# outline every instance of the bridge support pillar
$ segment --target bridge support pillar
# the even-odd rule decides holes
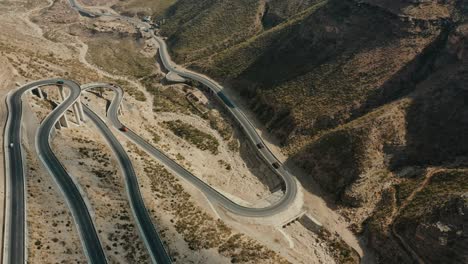
[[[80,125],[81,125],[82,116],[81,118],[80,113],[79,107],[76,102],[73,106],[73,110],[76,120],[77,124]],[[65,99],[65,92],[62,85],[57,86],[59,87],[60,96],[63,102]],[[66,127],[68,127],[67,125]],[[65,118],[66,120],[66,117]]]
[[[44,97],[43,93],[42,92],[41,88],[36,88],[39,98],[43,99]]]
[[[73,109],[75,117],[76,123],[79,125],[81,125],[81,119],[79,113],[79,111],[78,102],[77,102],[73,105]]]
[[[78,108],[79,112],[79,116],[81,120],[81,121],[85,122],[85,117],[82,104],[81,100],[79,99],[77,103]]]
[[[62,126],[67,128],[69,127],[68,120],[66,116],[66,111],[60,119],[60,122]],[[58,85],[59,91],[60,96],[62,101],[64,101],[66,96],[65,97],[65,92],[63,88],[63,85]]]
[[[60,117],[59,121],[61,126],[67,128],[69,127],[68,119],[67,118],[65,114],[64,114]]]

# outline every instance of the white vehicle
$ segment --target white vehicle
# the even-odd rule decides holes
[[[14,144],[15,143],[10,143],[9,146],[11,148],[13,148]]]

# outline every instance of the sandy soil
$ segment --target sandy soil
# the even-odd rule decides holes
[[[22,33],[16,33],[16,30],[24,29],[28,32],[27,20],[24,19],[27,13],[32,12],[37,9],[36,5],[44,5],[46,1],[38,1],[35,4],[25,7],[27,5],[26,1],[18,1],[14,3],[0,3],[0,24],[2,24],[2,29],[0,35],[0,42],[3,42],[15,36],[14,33],[19,35]],[[0,97],[2,102],[0,105],[0,122],[2,125],[2,131],[4,131],[4,126],[6,123],[7,111],[4,101],[9,90],[16,87],[15,83],[19,81],[24,81],[17,75],[16,71],[5,56],[4,52],[0,50]],[[0,156],[1,162],[0,169],[2,176],[0,179],[0,223],[3,227],[4,221],[5,191],[4,158],[3,139],[2,141],[2,146],[0,149]],[[12,20],[16,15],[17,19],[17,23],[13,25]],[[0,234],[3,239],[3,229],[0,229]],[[23,16],[17,14],[25,14]],[[2,256],[3,251],[0,254]],[[27,8],[30,9],[28,12]]]
[[[302,184],[306,184],[313,187],[311,191],[303,189],[304,195],[304,209],[325,226],[330,232],[339,234],[342,239],[362,256],[367,251],[365,247],[357,237],[349,228],[351,224],[350,222],[333,210],[334,206],[333,202],[328,200],[319,188],[317,184],[300,169],[290,164],[284,164],[299,180]],[[262,137],[275,156],[283,162],[286,162],[287,157],[280,149],[278,140],[271,136],[266,129],[261,123],[243,102],[243,101],[233,89],[229,87],[225,87],[225,92],[229,94],[238,107],[240,107],[253,123],[257,129],[257,131]]]
[[[102,243],[105,248],[108,260],[112,263],[128,263],[134,261],[141,263],[149,263],[149,258],[145,248],[139,237],[128,202],[122,176],[117,163],[112,154],[99,135],[89,123],[85,126],[78,127],[71,112],[68,112],[68,117],[70,128],[58,131],[52,143],[52,147],[54,151],[81,189],[92,215]],[[38,117],[43,118],[47,113],[42,100],[29,96]],[[40,248],[36,250],[31,250],[31,254],[46,256],[50,258],[60,258],[60,252],[48,252]],[[54,101],[60,101],[55,88],[44,88],[43,92],[47,94],[48,98]],[[42,237],[50,237],[46,230],[38,230]],[[27,142],[34,144],[34,132],[27,131],[32,137]],[[34,210],[45,210],[33,203],[30,207]],[[43,180],[40,180],[34,188],[41,188]],[[63,235],[68,236],[71,230],[66,230]],[[26,124],[32,123],[30,119],[25,119]],[[42,190],[46,194],[51,191]],[[50,175],[45,175],[50,181]],[[71,222],[66,222],[68,228]],[[81,249],[80,245],[74,247]],[[66,252],[71,252],[68,248]]]
[[[33,153],[29,152],[27,161],[29,169],[27,176],[27,180],[28,199],[27,197],[28,210],[27,227],[29,236],[28,239],[28,261],[31,263],[52,263],[57,262],[80,263],[86,263],[86,259],[83,253],[79,237],[71,215],[66,204],[64,202],[62,194],[50,176],[34,157]]]
[[[149,178],[144,176],[144,162],[136,152],[130,152],[135,168],[136,169],[144,200],[147,207],[154,217],[154,223],[159,227],[158,229],[165,235],[163,235],[165,242],[168,246],[170,254],[176,257],[176,263],[230,263],[230,259],[219,255],[219,253],[214,249],[191,250],[181,234],[175,229],[174,222],[174,215],[166,211],[165,213],[161,214],[162,207],[164,202],[156,198],[151,188],[151,182]],[[209,203],[203,195],[200,194],[194,199],[198,205],[202,204],[204,208],[208,212],[210,212]],[[188,184],[184,184],[184,189],[189,190],[190,193],[199,192]],[[120,137],[124,143],[130,144],[124,137]]]
[[[44,263],[63,262],[86,263],[86,258],[83,253],[80,241],[73,219],[66,203],[65,204],[63,194],[55,183],[53,179],[42,165],[37,159],[34,141],[37,128],[41,119],[47,114],[48,110],[43,105],[38,105],[36,99],[30,94],[26,94],[24,99],[32,102],[31,105],[25,104],[24,109],[24,115],[23,138],[24,146],[27,151],[26,155],[27,173],[26,177],[27,183],[27,202],[28,260],[32,263]]]
[[[8,91],[8,87],[14,87],[14,84],[10,78],[13,74],[13,70],[11,66],[6,59],[2,56],[0,59],[0,90],[2,101],[3,103],[6,98],[6,94]],[[4,213],[5,191],[5,177],[0,177],[0,222],[3,227],[4,219]],[[2,125],[2,131],[4,131],[4,126],[6,123],[7,115],[7,111],[6,107],[4,103],[0,104],[0,121]],[[3,139],[2,141],[2,146],[0,149],[0,157],[1,161],[0,167],[0,171],[3,172],[5,171],[4,164],[4,156]],[[3,229],[0,229],[0,234],[3,238]]]
[[[216,130],[212,129],[207,121],[198,115],[167,112],[152,113],[152,98],[138,81],[129,76],[116,76],[88,63],[86,59],[87,46],[77,37],[67,35],[67,24],[96,22],[75,16],[59,6],[42,15],[43,20],[36,20],[37,6],[25,6],[26,0],[21,4],[8,7],[0,4],[2,29],[0,36],[0,73],[1,94],[5,94],[14,83],[56,76],[68,76],[82,82],[99,81],[110,78],[126,80],[145,93],[148,99],[145,103],[138,102],[133,98],[126,95],[123,107],[124,113],[121,120],[150,141],[155,132],[162,138],[154,144],[213,186],[231,197],[250,205],[259,204],[270,192],[266,185],[268,173],[258,160],[250,154],[246,145],[242,143],[240,152],[230,151],[228,144]],[[94,217],[109,258],[114,261],[124,261],[125,257],[139,258],[145,263],[146,253],[142,248],[127,201],[120,172],[112,154],[91,125],[78,128],[72,123],[72,128],[61,131],[54,140],[53,146],[69,171],[75,176],[93,209]],[[30,172],[36,183],[27,183],[38,193],[47,198],[30,199],[30,213],[44,215],[39,221],[30,224],[30,242],[43,237],[52,238],[56,236],[59,242],[67,238],[65,243],[42,240],[40,245],[30,244],[29,254],[33,260],[66,258],[70,262],[75,263],[83,258],[76,230],[66,207],[49,175],[45,174],[32,156],[27,165],[32,168]],[[144,169],[147,164],[136,151],[132,152],[144,199],[173,255],[177,258],[179,263],[229,263],[236,252],[220,253],[215,246],[194,250],[186,234],[177,228],[177,213],[171,206],[171,198],[160,199],[152,188],[152,182]],[[330,263],[330,253],[317,240],[314,234],[300,226],[293,226],[281,231],[273,227],[241,223],[234,219],[227,219],[227,224],[232,231],[248,234],[294,263]],[[213,136],[220,142],[218,155],[199,149],[175,135],[160,123],[170,120],[181,120]],[[332,230],[336,230],[351,242],[356,243],[346,229],[346,223],[335,214],[317,194],[305,194],[307,210],[322,221]],[[185,182],[177,181],[190,196],[188,200],[195,203],[199,215],[207,215],[205,231],[200,234],[200,238],[210,238],[210,224],[217,223],[218,215],[203,195]],[[106,101],[89,94],[88,102],[103,115]],[[45,115],[47,105],[38,101],[30,99],[40,119]],[[117,27],[113,21],[101,20],[99,26]],[[246,237],[244,243],[236,244],[236,248],[248,247],[252,242]],[[45,7],[50,3],[43,1],[37,3]],[[50,243],[60,243],[61,247],[52,247]],[[153,56],[152,50],[147,50],[147,56]],[[50,91],[51,96],[58,100],[58,96]],[[271,144],[272,149],[279,154],[278,149]],[[55,203],[53,211],[47,206]],[[244,141],[241,135],[237,137],[240,142]],[[210,100],[205,97],[204,102],[210,104]],[[125,138],[119,136],[122,142],[127,142]],[[175,89],[181,89],[181,85],[175,85]],[[73,117],[69,114],[69,121],[74,121]],[[257,263],[272,263],[265,260]],[[232,168],[226,170],[226,163]],[[59,3],[66,7],[64,0]],[[110,99],[111,92],[105,96]],[[27,16],[34,17],[33,22]]]
[[[336,263],[334,259],[330,256],[330,252],[328,251],[326,242],[322,239],[316,234],[308,230],[302,225],[298,222],[294,222],[289,226],[284,229],[284,232],[288,234],[291,238],[294,247],[292,250],[295,254],[291,254],[297,263],[316,263],[331,264]]]
[[[23,84],[27,81],[67,75],[71,70],[65,67],[72,68],[74,72],[89,77],[97,76],[73,59],[77,57],[77,49],[70,43],[63,44],[43,38],[42,34],[50,34],[49,30],[44,30],[29,20],[27,16],[35,16],[40,10],[36,9],[23,10],[13,5],[15,12],[6,13],[1,15],[2,29],[0,36],[1,65],[0,77],[2,98],[9,89],[15,88],[15,81]],[[72,218],[62,196],[55,183],[36,159],[35,150],[30,150],[26,162],[29,168],[27,178],[28,192],[28,260],[32,263],[82,263],[86,262],[78,235]],[[93,199],[87,199],[95,207],[93,211],[102,237],[108,258],[113,263],[120,262],[127,263],[131,260],[137,260],[141,263],[147,259],[146,252],[136,232],[122,183],[120,174],[114,172],[104,179],[85,177],[94,174],[80,168],[79,164],[72,163],[77,153],[61,147],[76,147],[80,132],[70,129],[58,133],[53,146],[56,151],[62,154],[61,158],[72,160],[70,171],[83,179],[83,186],[96,186],[90,192]],[[43,118],[50,109],[50,104],[29,95],[24,101],[30,102],[39,120]],[[34,133],[32,127],[37,125],[30,114],[24,119],[28,136],[24,140],[25,147],[29,149],[34,147]],[[89,164],[94,173],[105,171],[99,165],[84,159],[83,163]],[[44,89],[54,101],[58,102],[59,98],[55,90]],[[1,103],[0,112],[5,113],[5,105]],[[73,127],[74,117],[70,114],[69,120]],[[109,158],[108,153],[100,159]],[[106,199],[101,199],[98,195],[104,195]],[[43,1],[43,7],[49,4]],[[101,141],[101,148],[105,147]],[[4,114],[1,120],[5,121]]]
[[[326,243],[320,240],[316,235],[303,227],[298,231],[296,230],[292,232],[288,229],[281,231],[271,226],[264,226],[252,224],[240,223],[231,218],[221,218],[227,221],[228,225],[234,229],[252,235],[260,241],[295,263],[330,263],[328,260],[332,259],[327,250],[322,246]],[[152,137],[146,124],[166,120],[170,120],[181,119],[195,126],[201,130],[209,133],[216,134],[204,120],[195,115],[184,116],[179,113],[158,113],[155,115],[149,110],[145,110],[145,108],[151,109],[149,105],[138,107],[138,103],[132,97],[126,96],[123,106],[124,115],[120,119],[128,126],[144,136],[151,142]],[[168,146],[165,150],[177,160],[176,154],[172,154],[175,147],[181,146],[176,153],[182,153],[190,157],[196,151],[202,152],[202,155],[212,155],[205,151],[201,151],[192,146],[186,146],[187,144],[182,140],[166,131],[163,127],[152,126],[152,128],[163,135],[162,140],[154,143],[163,149],[167,144],[171,144],[170,149]],[[157,217],[158,221],[166,222],[162,226],[168,227],[167,234],[173,233],[169,244],[178,252],[187,252],[186,244],[180,241],[180,235],[170,227],[170,214],[166,213]],[[105,99],[97,97],[94,93],[86,96],[86,102],[94,107],[91,107],[102,116],[105,116],[106,99],[109,103],[113,96],[112,91],[106,91],[102,94]],[[189,192],[197,203],[213,216],[217,218],[219,216],[207,201],[204,195],[190,185],[182,181],[185,190]],[[140,177],[141,185],[146,202],[149,207],[155,206],[155,211],[159,207],[151,195],[152,191],[146,189],[150,184],[144,177]],[[186,260],[202,263],[203,258],[213,260],[215,255],[205,255],[212,251],[208,251],[186,256]],[[191,164],[184,160],[178,160],[191,169]],[[231,154],[232,152],[227,151],[226,157],[233,159],[236,157]],[[310,244],[309,248],[305,249],[303,245],[309,242]],[[141,119],[146,120],[142,123],[136,116],[141,116]],[[121,137],[122,142],[126,142],[126,138]],[[139,166],[137,161],[135,162],[137,170]],[[218,135],[218,140],[224,140]],[[199,159],[205,159],[201,155]],[[292,246],[289,241],[293,241]],[[220,185],[214,185],[219,188]],[[167,136],[168,140],[164,140]],[[137,173],[140,175],[144,173]]]
[[[161,113],[153,114],[150,107],[132,107],[129,103],[125,102],[124,106],[126,110],[122,120],[131,128],[146,138],[151,139],[148,129],[153,129],[161,136],[161,140],[155,144],[162,149],[172,158],[179,161],[188,169],[215,188],[245,201],[250,204],[269,194],[268,190],[251,171],[244,160],[238,155],[229,150],[227,143],[219,134],[210,127],[207,121],[195,115],[185,115],[174,113]],[[180,120],[193,126],[202,131],[212,135],[220,142],[219,153],[215,155],[207,151],[200,150],[186,141],[176,136],[169,130],[163,127],[162,121]],[[134,117],[139,115],[144,116],[147,122],[143,123],[139,122],[139,118]],[[232,167],[229,171],[224,164],[219,161],[224,161]]]
[[[87,198],[93,210],[95,223],[102,243],[110,263],[128,263],[134,261],[141,263],[149,263],[149,257],[141,240],[128,202],[123,176],[113,154],[100,135],[88,124],[86,128],[82,127],[62,130],[53,141],[53,150],[57,154],[69,173],[74,176]]]

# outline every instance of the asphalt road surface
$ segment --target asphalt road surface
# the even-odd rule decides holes
[[[8,216],[5,227],[4,263],[26,263],[25,244],[25,223],[26,219],[24,166],[21,145],[22,95],[28,90],[43,86],[57,85],[58,78],[31,83],[19,88],[8,97],[7,102],[9,112],[7,124],[5,131],[5,140],[8,145],[8,153],[4,153],[8,169],[7,174],[11,196],[7,201],[6,211]],[[50,134],[55,124],[60,118],[79,98],[81,90],[78,84],[65,80],[63,86],[70,90],[70,95],[44,119],[38,130],[36,137],[36,146],[37,154],[60,188],[71,211],[88,259],[89,263],[107,263],[104,252],[102,248],[90,214],[84,200],[72,179],[52,151],[49,144]]]
[[[276,214],[282,210],[287,206],[286,200],[282,199],[276,203],[270,206],[262,208],[253,208],[240,205],[231,200],[203,181],[181,166],[176,162],[168,157],[162,152],[156,148],[130,129],[125,132],[120,132],[127,137],[175,173],[189,182],[207,195],[211,202],[217,203],[232,212],[240,215],[252,217],[258,217],[271,216]],[[111,84],[103,83],[98,83],[94,84],[89,84],[82,87],[85,90],[100,88],[111,88],[116,94],[108,109],[107,117],[114,127],[118,129],[124,126],[120,121],[118,117],[118,110],[123,98],[123,90],[119,87]]]
[[[297,183],[293,176],[289,174],[266,146],[250,121],[230,99],[223,91],[222,86],[205,76],[173,66],[164,41],[160,38],[153,35],[160,45],[160,54],[162,62],[167,69],[183,77],[197,81],[205,85],[220,99],[244,131],[253,145],[257,148],[257,152],[276,174],[284,179],[285,187],[285,193],[279,201],[267,207],[261,208],[251,208],[242,206],[232,201],[195,176],[130,130],[124,134],[180,176],[187,180],[204,192],[210,200],[218,203],[230,211],[241,215],[255,217],[271,216],[286,209],[294,201],[297,191]],[[8,152],[5,158],[8,164],[9,172],[9,188],[11,195],[7,202],[6,236],[4,261],[8,263],[25,263],[25,185],[21,147],[21,115],[22,111],[21,98],[22,94],[28,90],[42,86],[55,85],[58,79],[40,81],[23,86],[13,93],[8,99],[9,115],[5,134],[8,147]],[[62,165],[52,151],[49,144],[50,134],[55,124],[67,109],[74,104],[81,94],[80,86],[71,81],[65,81],[64,86],[70,89],[70,96],[47,116],[39,128],[36,140],[36,146],[39,157],[56,181],[63,193],[72,213],[88,258],[90,263],[106,263],[106,259],[87,207],[77,187]],[[135,174],[130,161],[125,151],[109,129],[101,119],[89,109],[85,108],[86,113],[101,131],[117,155],[126,176],[126,184],[133,211],[137,219],[138,225],[154,262],[159,263],[170,263],[170,259],[153,225],[142,200]],[[116,89],[116,96],[109,109],[108,116],[113,125],[119,129],[122,125],[117,117],[118,108],[123,96],[121,89]],[[93,17],[98,16],[81,8],[74,0],[70,0],[71,6],[83,15]],[[128,17],[115,16],[134,23],[149,25]]]
[[[200,82],[210,90],[220,101],[224,103],[225,107],[231,114],[243,130],[251,142],[255,147],[259,156],[264,160],[274,173],[283,179],[285,186],[285,192],[283,196],[277,203],[265,208],[249,208],[249,210],[241,208],[232,208],[234,212],[248,216],[270,216],[275,214],[288,208],[294,200],[297,194],[298,188],[296,179],[281,165],[280,161],[276,158],[265,144],[257,132],[254,126],[241,110],[234,103],[223,90],[222,86],[214,81],[203,75],[186,70],[173,65],[170,58],[165,42],[160,37],[153,35],[160,46],[159,52],[162,63],[167,70],[174,72],[185,78],[194,80]]]
[[[151,218],[144,204],[139,188],[137,177],[130,159],[125,150],[112,132],[98,115],[86,106],[83,106],[86,116],[94,123],[111,147],[117,158],[124,174],[127,193],[132,211],[145,244],[154,263],[172,263],[162,241],[151,220]],[[92,89],[104,86],[113,89],[116,93],[115,97],[122,99],[123,91],[119,88],[107,84],[103,85],[85,85],[81,87],[84,90]],[[120,104],[120,100],[113,100],[109,108],[116,112],[111,112],[117,115],[118,109]]]
[[[264,143],[262,138],[258,134],[254,126],[245,115],[223,91],[223,87],[206,76],[175,66],[170,59],[167,47],[163,39],[153,34],[153,36],[160,46],[159,51],[162,63],[166,69],[175,73],[185,78],[194,80],[203,84],[212,91],[225,106],[237,122],[242,128],[252,144],[257,149],[257,153],[267,164],[275,174],[283,179],[284,183],[284,194],[279,201],[267,207],[261,208],[250,208],[239,205],[224,196],[176,163],[132,131],[130,130],[124,134],[168,167],[177,174],[190,182],[206,194],[212,201],[216,201],[230,211],[244,216],[257,217],[261,217],[272,216],[287,209],[294,201],[296,197],[298,189],[298,185],[297,181],[281,164]],[[118,15],[105,14],[105,16],[110,16],[125,20],[140,26],[150,27],[150,25],[135,19]],[[121,127],[122,125],[118,119],[116,110],[110,106],[108,116],[114,126]],[[94,16],[99,15],[81,8],[74,0],[70,0],[71,6],[81,13],[85,12],[90,16]],[[121,101],[123,94],[119,94],[116,99]]]

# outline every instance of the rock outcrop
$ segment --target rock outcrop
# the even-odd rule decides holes
[[[354,222],[355,231],[366,235],[383,263],[409,263],[417,257],[429,263],[466,263],[467,234],[466,199],[468,176],[468,89],[466,85],[468,77],[468,25],[465,19],[468,14],[468,2],[464,0],[397,0],[381,0],[277,1],[256,1],[258,9],[262,11],[260,25],[256,14],[248,17],[249,25],[241,35],[242,25],[224,29],[234,36],[242,36],[233,41],[224,41],[208,54],[195,52],[196,56],[186,55],[192,50],[206,50],[204,45],[192,46],[180,40],[184,28],[180,12],[168,13],[168,20],[175,14],[181,30],[162,29],[168,36],[177,60],[214,77],[235,89],[249,101],[251,109],[281,141],[291,163],[297,164],[331,196],[346,216]],[[430,192],[437,202],[423,203],[426,192]],[[201,30],[191,19],[188,28]],[[444,172],[445,177],[431,172],[435,168]],[[231,9],[230,18],[243,8]],[[212,6],[221,7],[215,3],[225,1],[211,1]],[[408,215],[408,208],[417,213]],[[212,29],[204,27],[209,36]],[[180,0],[179,7],[187,1]],[[461,250],[450,250],[451,246]]]

